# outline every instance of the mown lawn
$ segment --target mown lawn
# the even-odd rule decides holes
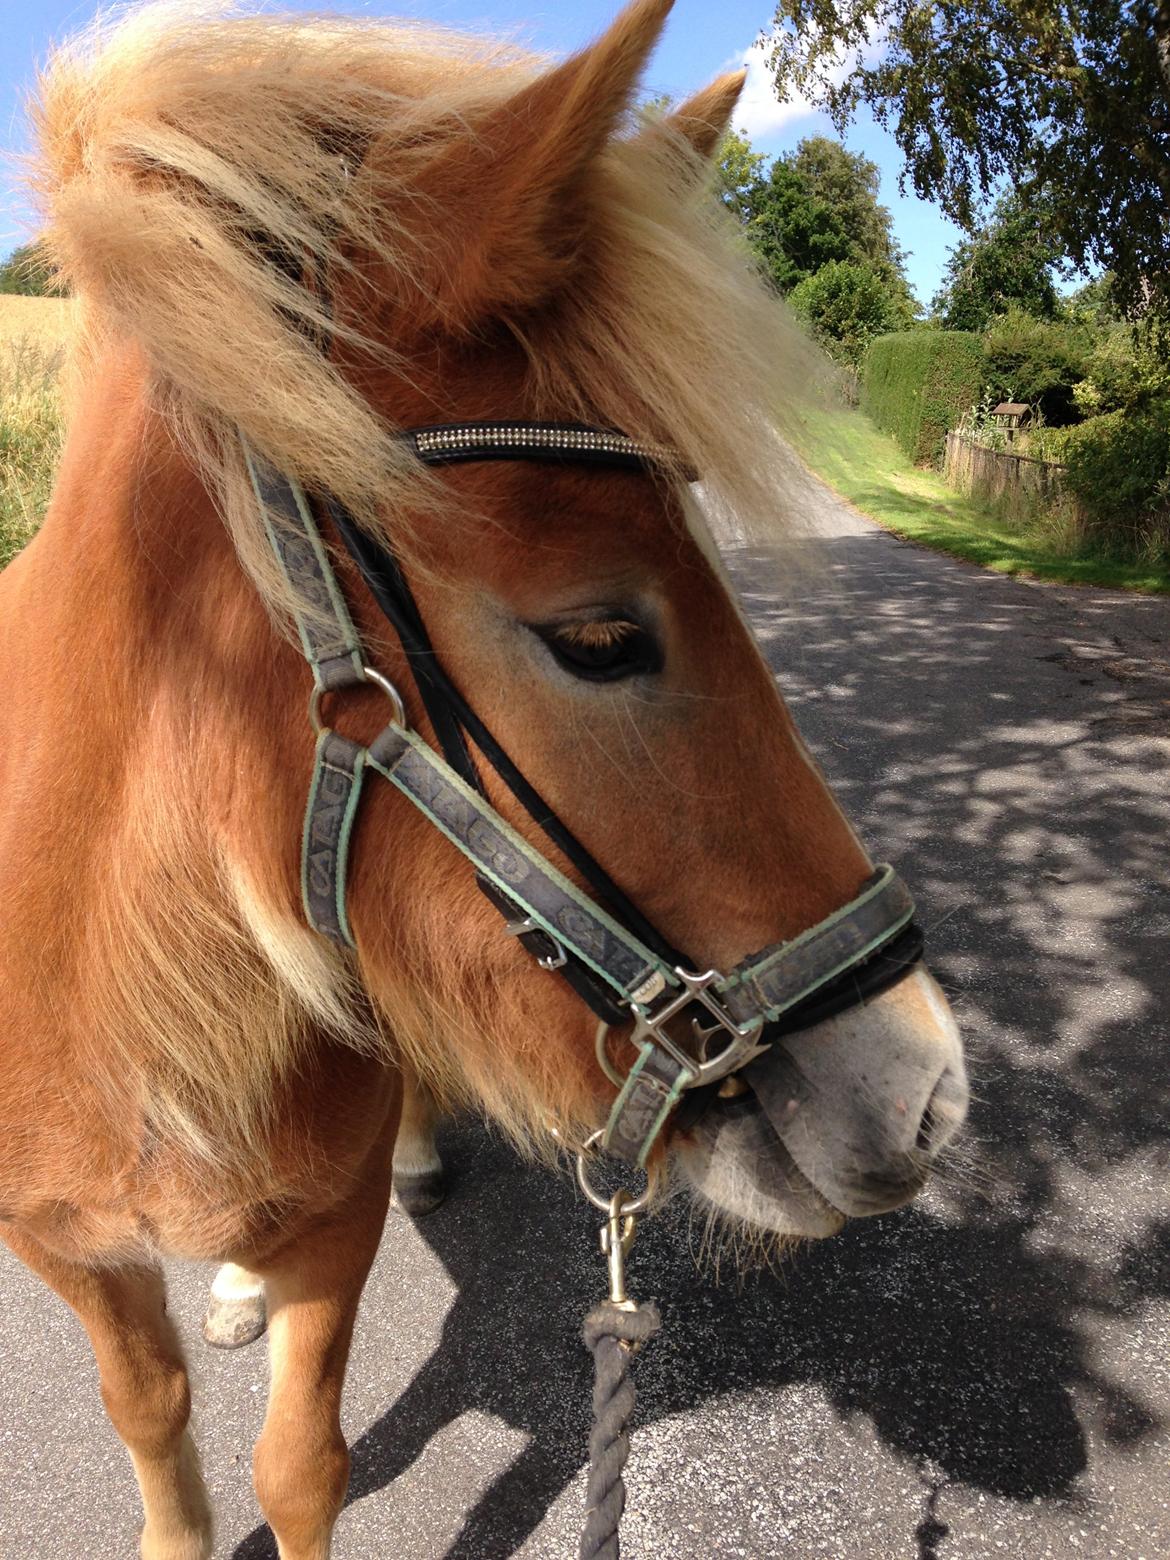
[[[61,444],[58,382],[68,321],[69,304],[62,300],[0,295],[0,568],[20,549],[38,526],[49,498]]]
[[[1097,555],[1042,520],[1028,529],[996,517],[988,506],[950,490],[937,473],[913,467],[892,439],[883,434],[860,411],[835,407],[814,410],[803,416],[791,434],[803,458],[818,476],[861,511],[901,536],[1002,573],[1026,575],[1057,582],[1170,593],[1170,571],[1160,565],[1124,562]]]

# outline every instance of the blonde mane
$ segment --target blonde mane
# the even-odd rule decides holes
[[[33,111],[40,138],[35,173],[49,252],[80,304],[74,382],[80,394],[108,342],[137,343],[152,370],[152,397],[188,448],[270,606],[287,609],[286,584],[274,569],[242,466],[235,431],[311,490],[332,491],[367,525],[409,549],[412,524],[435,490],[385,422],[316,343],[331,328],[350,348],[405,371],[393,344],[352,320],[330,320],[315,278],[355,279],[355,253],[431,297],[426,227],[444,216],[430,203],[428,174],[487,110],[534,77],[541,63],[507,45],[397,22],[249,14],[235,9],[152,3],[97,25],[50,58]],[[605,149],[590,183],[584,250],[553,307],[503,320],[528,350],[532,415],[605,420],[640,438],[668,440],[684,462],[703,473],[708,504],[732,515],[747,538],[781,539],[791,527],[786,495],[795,461],[774,430],[809,371],[809,351],[754,271],[709,190],[709,175],[680,134],[634,122]],[[273,263],[279,254],[298,257],[291,269]]]

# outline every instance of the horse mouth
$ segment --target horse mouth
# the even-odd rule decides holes
[[[796,1237],[823,1238],[839,1232],[847,1216],[824,1196],[800,1168],[752,1094],[746,1094],[734,1100],[717,1100],[695,1125],[674,1135],[672,1144],[685,1179],[699,1199],[735,1222]]]
[[[814,1194],[843,1217],[867,1217],[893,1211],[911,1201],[925,1186],[929,1173],[929,1165],[924,1155],[899,1153],[885,1170],[856,1170],[846,1183],[841,1175],[834,1176],[836,1187],[832,1194],[820,1181],[815,1168],[801,1161],[801,1155],[787,1140],[783,1122],[774,1121],[763,1098],[749,1085],[748,1093],[740,1098],[748,1101],[746,1109],[757,1111],[763,1116],[775,1137],[776,1151],[784,1161],[789,1179],[800,1178]],[[848,1145],[842,1145],[842,1158],[852,1154]]]
[[[802,1166],[785,1140],[782,1124],[775,1123],[752,1088],[732,1099],[717,1099],[694,1127],[675,1138],[684,1175],[701,1197],[736,1217],[800,1237],[823,1238],[839,1232],[849,1218],[868,1217],[890,1212],[910,1202],[926,1183],[929,1168],[920,1159],[903,1157],[885,1173],[855,1173],[846,1180],[838,1173],[833,1179],[832,1195],[820,1185],[814,1166]]]
[[[827,1217],[838,1220],[843,1225],[849,1216],[846,1210],[837,1207],[833,1202],[800,1167],[782,1138],[772,1125],[759,1103],[752,1094],[746,1110],[758,1112],[774,1137],[774,1153],[782,1169],[785,1181],[801,1198],[819,1207]]]

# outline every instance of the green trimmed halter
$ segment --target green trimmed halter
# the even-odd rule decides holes
[[[399,633],[446,757],[409,729],[402,697],[369,665],[308,500],[298,483],[267,465],[245,445],[247,467],[273,551],[291,588],[302,649],[314,676],[309,715],[318,739],[302,841],[302,890],[306,919],[317,932],[346,947],[356,946],[345,906],[349,845],[365,779],[371,771],[392,783],[473,864],[480,885],[505,916],[505,927],[549,970],[560,970],[606,1024],[631,1022],[637,1060],[624,1080],[613,1072],[599,1031],[599,1058],[620,1089],[601,1139],[608,1153],[643,1167],[664,1123],[685,1092],[717,1083],[767,1050],[772,1037],[853,1005],[902,977],[922,952],[911,896],[893,868],[880,865],[855,899],[791,941],[773,944],[726,974],[694,971],[645,919],[530,787],[440,669],[397,561],[365,535],[333,500],[328,511],[367,585]],[[670,452],[610,430],[558,424],[478,423],[415,430],[405,435],[419,459],[429,463],[497,459],[557,460],[647,470],[670,462]],[[480,788],[464,739],[467,730],[522,803],[610,905],[607,910],[542,855],[491,806]],[[391,702],[391,721],[367,748],[323,724],[323,697],[364,684],[379,686]],[[678,1028],[687,1029],[691,1044],[680,1044]]]

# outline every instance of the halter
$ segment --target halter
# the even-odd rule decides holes
[[[606,1152],[642,1167],[670,1113],[688,1090],[700,1106],[720,1081],[761,1055],[778,1035],[807,1027],[887,989],[913,966],[923,951],[911,896],[891,866],[879,866],[854,899],[794,939],[769,945],[725,974],[699,970],[658,932],[533,788],[452,682],[434,651],[416,602],[395,556],[363,531],[333,497],[320,502],[372,595],[397,632],[442,754],[409,728],[403,701],[394,685],[369,665],[307,496],[299,484],[263,461],[244,444],[245,459],[270,544],[289,585],[302,649],[314,677],[308,713],[317,741],[302,844],[302,896],[307,921],[318,933],[351,950],[355,945],[345,903],[350,839],[366,776],[372,772],[391,782],[473,865],[479,886],[504,917],[504,927],[546,970],[559,972],[599,1017],[598,1057],[619,1092],[601,1137]],[[418,459],[428,464],[505,459],[567,462],[654,472],[677,464],[669,450],[611,430],[583,425],[516,421],[467,423],[412,429],[401,435]],[[467,739],[594,892],[588,895],[517,832],[487,801]],[[377,686],[389,700],[391,719],[366,748],[326,724],[325,698],[362,685]],[[615,1071],[604,1047],[609,1027],[632,1022],[636,1061],[624,1079]],[[680,1045],[676,1029],[688,1020],[692,1045]]]

